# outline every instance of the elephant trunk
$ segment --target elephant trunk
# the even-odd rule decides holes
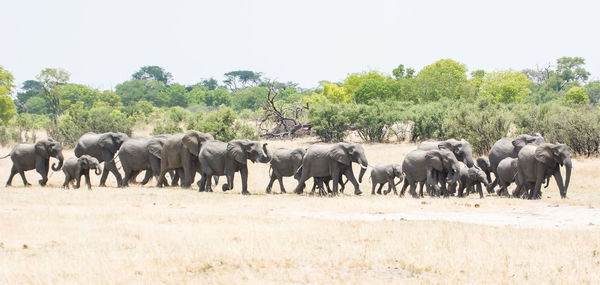
[[[102,171],[100,167],[98,166],[100,165],[98,165],[95,170],[95,174],[97,175],[101,175],[102,173]]]
[[[466,154],[465,152],[464,162],[467,166],[469,168],[473,167],[475,164],[473,160],[472,154],[471,152],[467,152]]]
[[[52,169],[53,171],[57,171],[61,169],[63,164],[64,158],[61,151],[60,151],[56,157],[59,161],[59,163],[57,167],[55,162],[52,165]]]
[[[566,196],[570,181],[572,170],[572,163],[570,158],[567,158],[564,162],[565,167],[566,171],[566,175],[564,185],[563,198],[567,197]]]
[[[359,173],[359,183],[363,183],[362,182],[363,177],[366,172],[366,171],[368,164],[366,160],[367,159],[359,159],[358,162],[361,168],[360,172]]]
[[[267,143],[265,143],[264,142],[263,147],[264,156],[261,155],[260,159],[259,157],[259,162],[264,163],[268,163],[271,159],[271,155],[270,155],[266,146],[267,146]]]

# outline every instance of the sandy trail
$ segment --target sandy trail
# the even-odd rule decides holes
[[[589,207],[548,205],[550,206],[528,209],[493,209],[489,210],[474,208],[449,211],[411,211],[391,213],[343,213],[308,211],[280,211],[276,214],[296,218],[311,218],[323,220],[358,221],[399,221],[403,220],[416,221],[422,221],[426,220],[455,222],[494,226],[511,226],[521,228],[554,229],[575,229],[600,230],[600,210]]]

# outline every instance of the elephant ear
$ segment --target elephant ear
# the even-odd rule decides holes
[[[470,167],[472,168],[468,168],[467,173],[469,179],[475,181],[479,180],[478,169],[474,167]]]
[[[48,151],[46,145],[46,141],[42,141],[44,140],[37,142],[35,145],[35,151],[36,153],[44,158],[49,158]]]
[[[391,165],[390,167],[386,168],[386,176],[389,177],[395,177],[394,172],[395,172],[394,169],[395,165]]]
[[[149,144],[148,143],[147,148],[148,152],[159,159],[163,159],[161,157],[161,152],[163,147],[160,143],[156,142],[153,143]]]
[[[90,164],[89,157],[86,156],[88,155],[81,156],[83,157],[78,158],[79,166],[80,164],[81,169],[88,169]]]
[[[101,136],[98,141],[98,145],[104,149],[109,150],[111,153],[115,153],[117,151],[113,138],[113,134],[111,133],[106,133]]]
[[[554,158],[553,150],[552,145],[548,144],[543,144],[539,146],[538,146],[535,151],[535,159],[540,162],[545,164],[550,165],[556,162]]]
[[[197,156],[198,156],[200,149],[200,143],[199,137],[195,134],[191,133],[187,133],[183,136],[182,141],[184,145],[184,146],[192,155]]]
[[[513,147],[517,150],[519,150],[523,148],[527,143],[525,135],[520,135],[516,137],[512,142]]]
[[[247,164],[247,157],[246,153],[247,143],[249,143],[249,141],[245,140],[236,140],[228,143],[227,148],[228,153],[239,163],[243,164]]]
[[[443,171],[443,164],[441,154],[439,151],[435,150],[433,151],[429,151],[425,154],[425,158],[426,164],[439,171]]]
[[[329,152],[329,156],[336,161],[347,166],[350,166],[351,164],[350,156],[342,144],[338,143],[339,144],[334,145]]]

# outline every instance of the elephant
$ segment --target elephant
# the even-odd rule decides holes
[[[457,160],[464,163],[469,167],[473,167],[474,163],[472,155],[472,148],[469,142],[463,139],[459,141],[455,139],[450,139],[443,141],[430,141],[422,142],[417,149],[424,150],[445,149],[451,151],[455,156]]]
[[[467,191],[466,193],[467,195],[474,191],[474,186],[476,189],[480,196],[480,198],[484,198],[481,183],[485,186],[489,185],[489,181],[487,178],[486,173],[477,166],[471,167],[463,167],[460,169],[458,195],[459,197],[463,197],[464,190],[466,189]]]
[[[400,164],[392,163],[394,164],[377,165],[373,167],[370,173],[370,178],[372,185],[372,190],[371,194],[375,196],[375,187],[379,184],[377,194],[382,194],[381,190],[384,184],[388,183],[388,189],[383,193],[386,195],[393,190],[396,195],[398,194],[395,186],[402,182],[404,177],[403,178],[402,168]],[[399,178],[399,182],[395,184],[394,180],[396,177]]]
[[[496,178],[492,183],[488,185],[488,191],[494,191],[494,187],[498,184],[498,175],[497,170],[498,164],[506,157],[517,158],[520,150],[525,146],[531,144],[536,145],[540,145],[546,141],[544,139],[538,132],[533,135],[522,134],[513,139],[509,138],[503,138],[497,141],[492,147],[488,155],[491,169]],[[498,193],[498,195],[503,195],[508,196],[508,191],[503,193]]]
[[[195,175],[200,169],[198,158],[199,153],[204,144],[214,140],[212,135],[193,130],[189,130],[182,134],[176,134],[167,138],[160,153],[161,162],[160,163],[160,172],[157,184],[158,187],[162,187],[166,182],[165,174],[170,170],[183,169],[183,178],[180,185],[185,188],[189,188],[194,180]]]
[[[566,144],[560,144],[544,143],[538,146],[534,145],[527,145],[522,148],[518,154],[517,167],[517,188],[516,193],[519,196],[528,188],[533,185],[533,189],[529,192],[528,199],[537,199],[541,198],[541,187],[544,180],[554,175],[554,177],[559,189],[561,198],[566,198],[571,176],[572,169],[572,165],[569,148]],[[560,171],[561,166],[565,166],[566,174],[564,182]]]
[[[87,186],[89,190],[91,190],[91,186],[89,174],[89,169],[95,169],[95,174],[100,175],[102,171],[100,168],[100,164],[97,159],[88,155],[83,155],[78,158],[70,158],[66,160],[63,167],[63,171],[65,176],[64,182],[62,186],[64,188],[69,188],[69,184],[74,180],[76,181],[75,188],[76,189],[80,188],[80,180],[82,175],[86,176],[85,177]]]
[[[417,149],[408,153],[404,159],[402,165],[402,169],[404,176],[404,184],[399,196],[403,196],[408,186],[410,186],[409,192],[414,198],[423,197],[423,184],[427,185],[428,190],[434,190],[433,195],[439,195],[440,191],[446,198],[450,192],[446,190],[446,182],[451,184],[457,182],[460,171],[460,165],[453,152],[446,149],[439,149],[427,150]],[[415,191],[417,182],[420,182],[420,196]],[[442,185],[441,190],[438,184]]]
[[[515,180],[518,169],[518,158],[507,157],[500,162],[497,167],[497,176],[498,184],[500,187],[499,193],[503,195],[508,196],[508,191],[507,187],[511,185],[511,183]],[[513,196],[518,195],[517,191],[513,192]]]
[[[121,187],[123,183],[121,175],[118,170],[114,160],[115,155],[123,143],[127,141],[129,138],[127,134],[118,132],[109,132],[101,134],[97,134],[92,132],[88,132],[79,139],[74,149],[75,156],[80,157],[83,155],[89,155],[97,159],[100,163],[104,162],[104,165],[99,185],[101,187],[105,186],[109,171],[114,175],[117,181],[117,186]]]
[[[145,154],[148,159],[150,165],[151,171],[151,175],[149,175],[147,171],[145,178],[141,183],[143,186],[147,183],[150,178],[150,176],[154,176],[158,182],[160,176],[161,158],[161,152],[164,145],[166,141],[171,135],[167,135],[163,134],[152,137],[146,140],[144,147]],[[179,180],[183,175],[183,168],[179,168],[168,173],[171,175],[171,186],[177,186]],[[164,180],[162,186],[170,186]]]
[[[359,176],[359,182],[361,182],[368,165],[368,161],[364,149],[360,144],[340,142],[332,145],[314,145],[308,148],[302,162],[301,172],[301,176],[296,187],[294,192],[298,194],[302,194],[305,185],[305,181],[312,177],[322,178],[327,177],[332,177],[332,188],[333,195],[338,195],[338,186],[342,174],[348,178],[355,188],[355,196],[363,193],[359,190],[359,185],[355,178],[352,168],[352,162],[358,163],[361,168]]]
[[[287,177],[294,176],[295,172],[299,169],[302,163],[302,159],[306,151],[304,148],[297,148],[292,150],[288,149],[279,149],[272,153],[270,164],[270,180],[268,184],[266,189],[266,193],[271,193],[272,187],[275,180],[278,180],[280,187],[281,193],[286,193],[283,183],[283,177]]]
[[[242,183],[242,194],[246,195],[250,194],[247,188],[248,171],[247,162],[249,160],[253,162],[267,163],[272,159],[267,149],[267,143],[262,144],[258,141],[252,141],[244,139],[242,140],[233,140],[228,143],[216,140],[206,142],[202,147],[198,156],[201,167],[202,178],[198,184],[200,188],[199,191],[212,191],[210,183],[213,176],[220,176],[225,175],[227,179],[227,183],[222,186],[222,190],[225,191],[233,189],[233,181],[235,172],[240,172]]]
[[[486,157],[480,157],[476,159],[476,164],[481,170],[485,172],[487,180],[491,183],[492,179],[491,180],[491,175],[492,171],[489,159]],[[492,192],[488,190],[488,194]]]
[[[35,169],[43,177],[39,182],[40,186],[45,186],[48,180],[49,164],[49,158],[53,157],[59,160],[59,164],[53,163],[51,167],[52,171],[57,171],[62,168],[64,159],[62,152],[63,147],[61,143],[51,138],[38,141],[34,144],[19,144],[15,146],[9,154],[1,158],[2,159],[10,156],[13,163],[10,175],[5,186],[11,186],[13,177],[19,172],[25,186],[29,186],[31,185],[26,179],[24,172],[26,171]]]

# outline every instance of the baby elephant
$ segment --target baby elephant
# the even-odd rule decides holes
[[[65,188],[69,188],[69,184],[74,180],[76,180],[75,189],[78,189],[80,186],[80,180],[82,175],[86,176],[85,177],[87,186],[91,191],[91,186],[89,174],[89,169],[95,169],[95,174],[99,175],[103,172],[101,171],[99,161],[95,158],[88,155],[83,155],[78,158],[70,158],[66,160],[63,166],[63,171],[65,175],[65,180],[63,186]]]
[[[498,196],[509,196],[507,187],[511,185],[511,183],[515,180],[517,171],[518,171],[517,164],[518,159],[509,157],[501,160],[497,167],[498,179],[498,185],[501,187],[498,191]],[[514,196],[516,193],[513,193]]]
[[[463,198],[463,191],[467,188],[467,195],[472,192],[474,192],[474,186],[476,186],[478,192],[481,198],[484,198],[481,183],[483,183],[486,187],[489,183],[489,182],[484,171],[479,168],[474,166],[470,168],[462,167],[460,171],[459,184],[458,196]]]
[[[376,194],[382,194],[381,190],[385,183],[389,184],[388,185],[388,189],[384,193],[386,196],[393,188],[394,194],[398,195],[397,194],[396,185],[401,183],[403,180],[402,168],[400,164],[395,164],[378,165],[374,166],[371,172],[370,177],[372,184],[372,195],[375,195],[375,189],[378,183],[379,187]],[[400,180],[395,184],[394,180],[397,176]]]

